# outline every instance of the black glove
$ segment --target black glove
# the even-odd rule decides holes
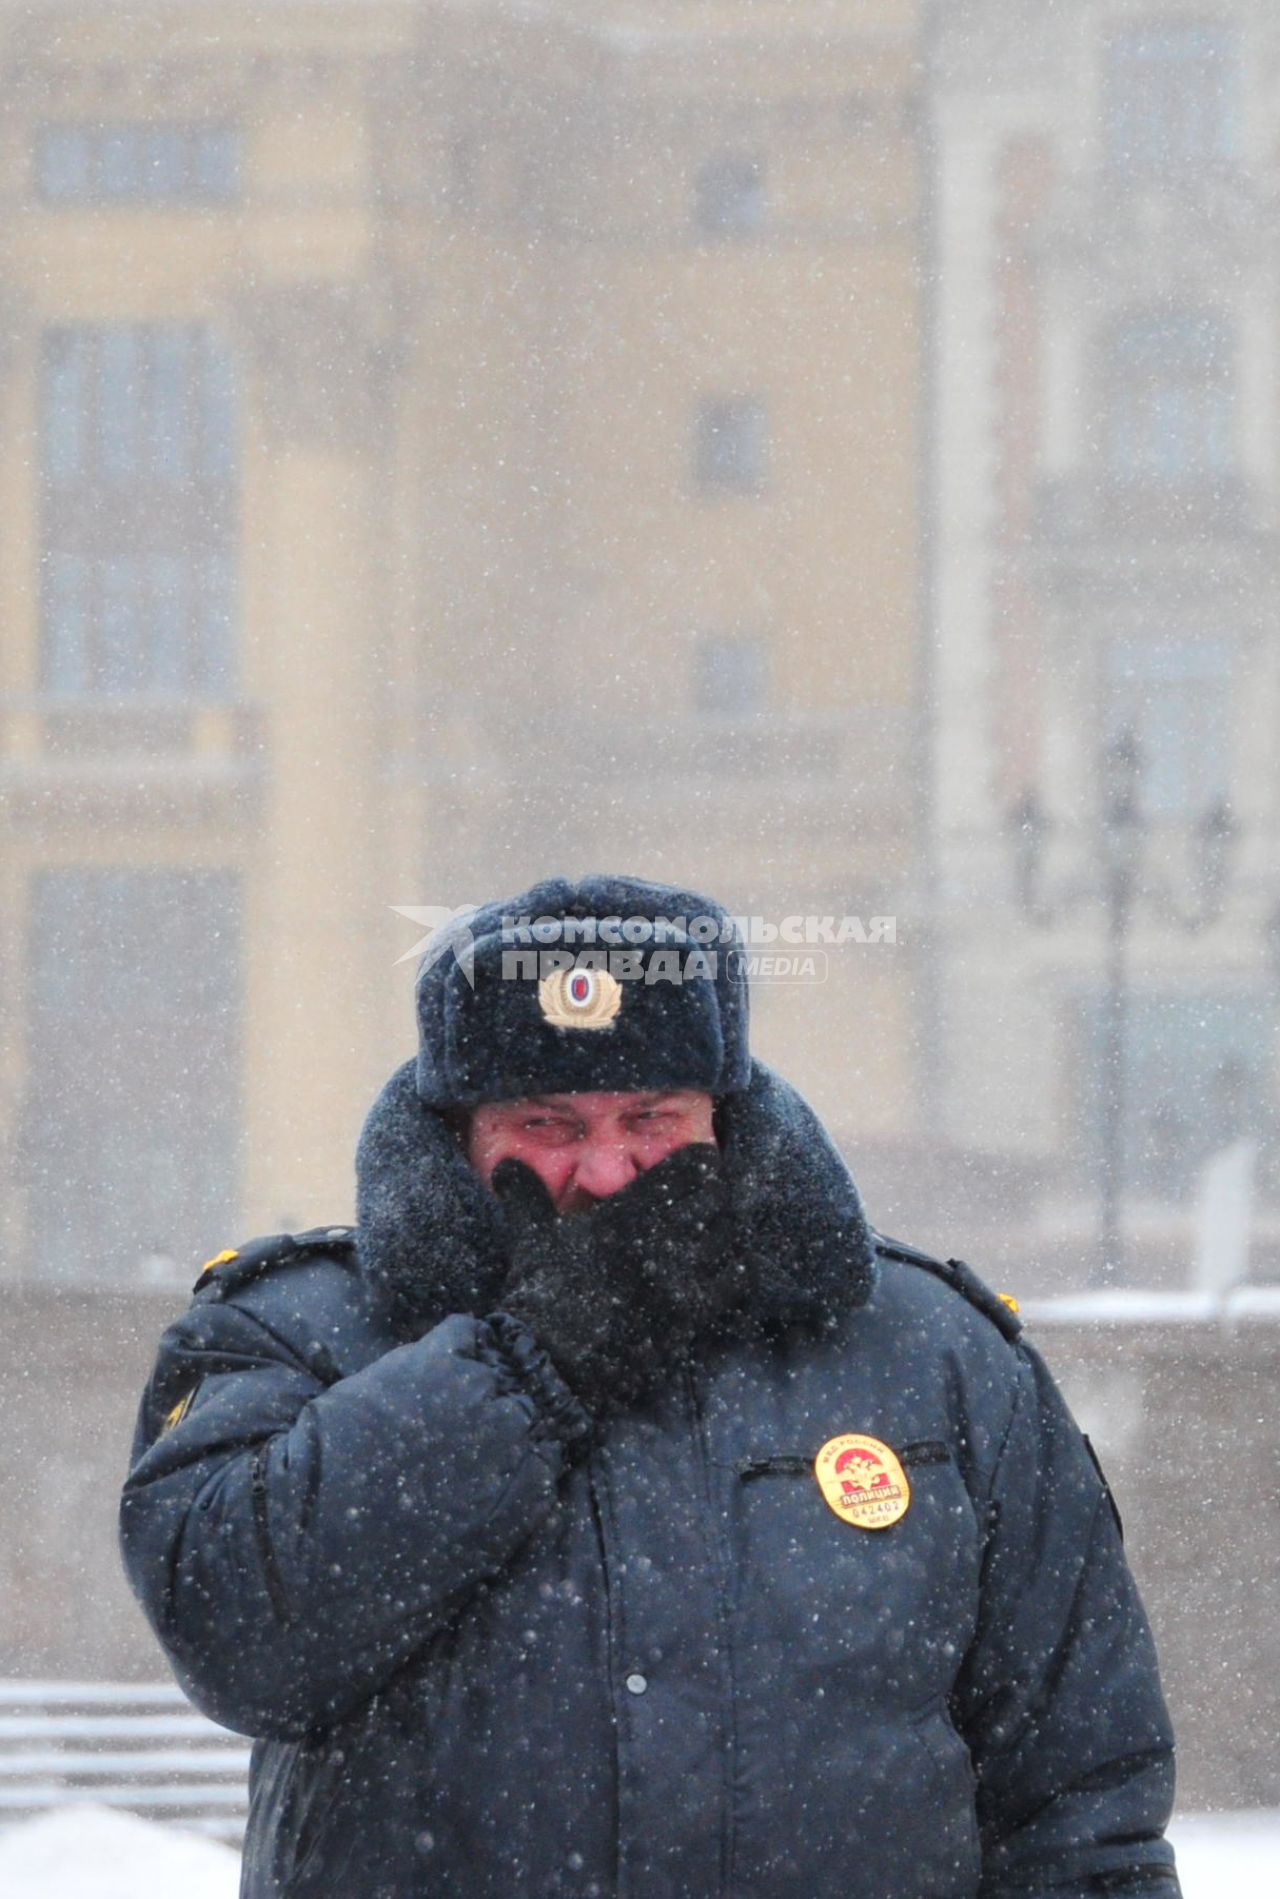
[[[694,1340],[711,1328],[745,1288],[745,1274],[738,1263],[719,1153],[712,1144],[691,1144],[679,1149],[589,1210],[558,1217],[541,1179],[523,1163],[507,1158],[495,1169],[491,1185],[502,1203],[510,1231],[512,1266],[500,1307],[527,1325],[588,1411],[597,1412],[629,1406],[661,1383],[685,1359]]]

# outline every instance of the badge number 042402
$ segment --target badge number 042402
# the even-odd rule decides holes
[[[893,1451],[881,1441],[863,1434],[846,1433],[830,1439],[816,1455],[814,1471],[823,1495],[833,1512],[844,1521],[867,1530],[884,1530],[904,1517],[910,1503],[910,1487],[902,1465]]]

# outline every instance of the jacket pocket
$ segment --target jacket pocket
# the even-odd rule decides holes
[[[896,1454],[904,1469],[944,1464],[952,1461],[950,1449],[944,1442],[933,1440],[924,1440],[905,1445]]]
[[[331,1863],[331,1852],[347,1809],[340,1793],[348,1760],[345,1750],[330,1738],[296,1743],[296,1752],[281,1799],[276,1834],[282,1850],[278,1861],[280,1890],[291,1897],[330,1890],[327,1883],[339,1869]]]
[[[807,1475],[812,1471],[813,1461],[804,1455],[771,1455],[740,1459],[735,1466],[738,1475],[745,1481],[768,1475]]]
[[[938,1657],[968,1645],[975,1616],[980,1550],[977,1523],[956,1462],[945,1443],[936,1439],[899,1440],[895,1451],[910,1482],[910,1500],[900,1516],[882,1530],[843,1520],[828,1502],[817,1477],[812,1453],[766,1449],[741,1455],[728,1466],[727,1533],[732,1547],[730,1609],[739,1619],[738,1636],[763,1654],[806,1655],[850,1671],[846,1688],[875,1699],[879,1681],[897,1677],[907,1698],[903,1714],[945,1685]],[[899,1646],[913,1632],[909,1648]]]
[[[735,1467],[739,1476],[744,1480],[773,1475],[808,1475],[813,1473],[816,1457],[787,1453],[745,1457],[739,1460]],[[904,1469],[951,1462],[949,1446],[938,1440],[922,1440],[902,1446],[895,1454]]]

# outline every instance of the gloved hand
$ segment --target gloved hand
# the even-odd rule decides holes
[[[711,1144],[691,1144],[679,1149],[588,1210],[559,1217],[539,1176],[518,1160],[506,1159],[495,1169],[491,1184],[503,1207],[512,1237],[512,1266],[500,1307],[527,1325],[585,1407],[595,1413],[627,1407],[658,1386],[687,1356],[690,1345],[726,1311],[745,1287],[745,1274],[737,1259],[727,1193],[718,1150]]]

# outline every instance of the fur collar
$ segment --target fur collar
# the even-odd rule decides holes
[[[757,1061],[747,1090],[724,1098],[717,1117],[726,1169],[750,1273],[751,1291],[727,1330],[758,1337],[799,1325],[818,1332],[833,1327],[848,1310],[865,1302],[874,1279],[874,1243],[857,1188],[821,1124],[800,1095]],[[368,1114],[357,1146],[357,1241],[361,1266],[399,1336],[413,1339],[452,1312],[486,1313],[496,1307],[506,1274],[506,1239],[499,1204],[473,1173],[446,1118],[422,1104],[415,1090],[415,1062],[410,1059],[391,1076]]]

